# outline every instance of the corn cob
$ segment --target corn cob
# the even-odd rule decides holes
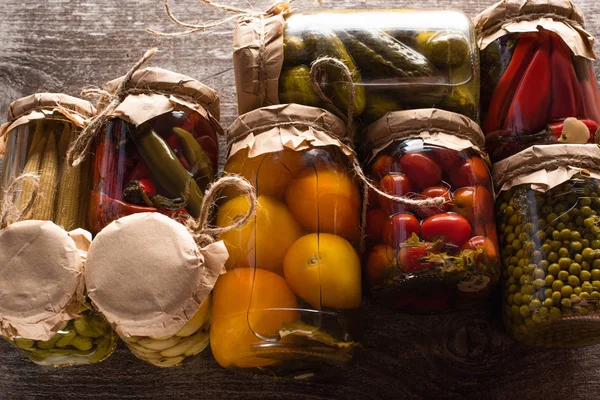
[[[23,174],[39,174],[40,165],[46,141],[46,139],[43,135],[43,132],[36,127],[36,132],[32,140],[35,144],[35,147],[32,143],[23,171]],[[30,181],[25,181],[22,186],[19,199],[17,203],[20,211],[23,211],[29,202],[34,190],[34,184]],[[39,121],[37,127],[42,126]]]
[[[56,136],[54,132],[50,132],[47,139],[40,167],[40,175],[39,194],[34,205],[32,215],[32,219],[37,220],[48,220],[52,221],[54,217],[54,201],[56,197],[56,188],[58,176],[58,168],[57,147]]]
[[[29,145],[29,149],[27,155],[28,160],[34,150],[41,140],[45,138],[43,134],[44,120],[36,120],[30,124],[30,128],[31,124],[35,124],[35,128],[34,132],[31,136],[31,139]],[[43,152],[43,147],[42,150]]]
[[[58,157],[61,161],[65,156],[68,147],[72,140],[74,140],[70,122],[63,122],[63,130],[61,134],[60,133],[60,138],[58,142]]]
[[[64,157],[62,162],[61,175],[56,202],[55,217],[55,224],[62,226],[65,230],[70,231],[78,227],[80,187],[81,179],[82,163],[76,167],[70,165],[66,157]],[[74,134],[66,123],[59,144],[59,154],[60,152],[60,147],[67,144],[74,139]]]

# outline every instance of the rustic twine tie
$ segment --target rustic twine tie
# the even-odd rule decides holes
[[[4,229],[13,223],[25,220],[31,214],[34,203],[39,193],[39,175],[27,173],[19,176],[10,184],[3,194],[0,206],[0,229]],[[15,199],[22,191],[22,185],[27,183],[33,186],[33,191],[30,198],[24,206],[20,207],[15,204]]]

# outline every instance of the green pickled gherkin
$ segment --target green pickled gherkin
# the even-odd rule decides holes
[[[366,103],[364,87],[361,85],[362,81],[361,75],[352,58],[348,53],[344,45],[335,32],[329,29],[320,29],[303,32],[302,37],[311,61],[314,61],[322,57],[329,57],[334,58],[344,63],[348,68],[352,76],[353,83],[355,84],[354,91],[354,97],[353,112],[355,116],[362,114]],[[338,107],[347,111],[349,108],[350,93],[352,88],[345,75],[336,65],[322,65],[321,70],[326,74],[324,78],[326,85],[323,85],[323,91],[328,98]]]
[[[310,68],[304,65],[299,65],[287,70],[283,71],[280,77],[279,86],[279,99],[281,103],[295,103],[310,106],[320,107],[323,106],[323,102],[315,92],[312,87],[310,76]]]
[[[437,32],[424,32],[418,35],[416,40],[423,55],[430,61],[438,67],[442,68],[453,67],[458,67],[463,65],[470,60],[471,50],[467,38],[461,33],[446,31],[441,31]]]
[[[370,124],[376,121],[382,117],[388,112],[401,110],[403,108],[396,101],[382,93],[373,92],[367,91],[367,104],[364,112],[361,118],[365,124]]]
[[[287,66],[295,66],[309,63],[306,47],[301,37],[290,35],[291,36],[285,35],[283,43],[284,55],[284,64]]]

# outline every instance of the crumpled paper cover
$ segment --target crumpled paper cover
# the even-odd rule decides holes
[[[82,127],[96,114],[96,110],[90,102],[64,94],[56,93],[38,93],[16,100],[10,104],[8,112],[7,122],[0,126],[0,156],[4,154],[8,132],[19,126],[34,120],[55,117],[57,115],[70,121],[76,126]]]
[[[217,133],[221,134],[223,130],[219,123],[220,113],[220,101],[216,91],[194,79],[188,76],[160,68],[148,67],[136,71],[129,82],[128,89],[132,91],[109,116],[120,118],[137,126],[157,116],[182,108],[198,113],[206,120],[210,122]],[[104,84],[104,90],[113,93],[125,77],[121,77]],[[136,93],[138,90],[144,93]]]
[[[252,158],[262,154],[281,151],[286,148],[296,151],[301,151],[316,147],[333,146],[337,147],[348,156],[354,153],[343,141],[348,141],[348,135],[346,127],[343,121],[324,109],[294,104],[283,104],[260,108],[238,117],[227,131],[227,137],[230,148],[229,157],[244,149],[248,149],[248,156]]]
[[[89,297],[95,306],[105,317],[121,337],[142,336],[164,337],[174,335],[198,310],[201,303],[210,293],[220,274],[224,272],[228,253],[222,240],[200,249],[185,226],[159,213],[141,213],[125,217],[111,223],[96,236],[89,251],[84,275]]]
[[[49,221],[30,220],[15,223],[0,231],[0,334],[9,338],[21,337],[36,340],[48,340],[53,336],[70,320],[78,316],[79,307],[83,300],[83,261],[79,251],[86,252],[86,236],[91,239],[88,232],[80,231],[73,233],[75,240],[66,231]],[[81,249],[78,249],[76,242],[80,243]]]
[[[567,181],[585,169],[591,178],[600,179],[600,146],[592,144],[581,145],[577,144],[554,144],[533,146],[493,165],[493,170],[492,174],[497,194],[519,185],[529,185],[534,191],[545,192]],[[596,158],[599,162],[597,171],[590,170],[588,166],[580,166],[577,162],[578,157]],[[532,171],[510,179],[506,179],[513,170],[524,166],[532,166]],[[535,169],[535,165],[543,162],[555,160],[556,168]]]
[[[370,162],[382,151],[396,141],[412,138],[421,138],[425,144],[440,146],[457,151],[462,151],[468,149],[473,149],[481,154],[485,144],[484,135],[479,126],[468,117],[455,113],[438,109],[417,109],[411,110],[389,112],[383,117],[369,126],[365,131],[366,146],[372,150],[368,160]]]
[[[485,49],[492,42],[508,34],[528,32],[537,32],[541,28],[558,34],[569,47],[574,54],[594,61],[596,57],[593,47],[595,38],[584,29],[584,19],[583,14],[579,8],[569,0],[502,0],[485,10],[473,19],[478,35],[478,42],[481,49]]]

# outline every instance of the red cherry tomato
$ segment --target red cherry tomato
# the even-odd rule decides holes
[[[442,173],[440,166],[429,156],[423,153],[417,152],[404,154],[400,160],[400,166],[402,170],[408,177],[411,181],[411,183],[420,189],[423,189],[435,185],[441,181]]]
[[[448,172],[456,168],[461,164],[462,160],[460,153],[454,150],[443,148],[438,148],[430,150],[434,158],[444,171]]]
[[[442,213],[448,211],[452,205],[451,200],[451,195],[448,189],[438,186],[434,186],[424,189],[420,194],[423,196],[429,198],[444,197],[448,201],[440,207],[433,206],[429,207],[413,207],[413,211],[422,218],[425,218],[432,215]]]
[[[419,235],[420,227],[419,221],[412,214],[395,214],[387,220],[383,228],[382,237],[387,244],[395,248],[412,236],[413,233]]]
[[[444,242],[460,246],[464,243],[471,237],[472,230],[468,221],[460,215],[451,213],[445,213],[432,216],[424,220],[421,227],[421,234],[424,240],[431,241],[438,239],[442,239]]]
[[[415,272],[420,271],[425,269],[429,269],[433,267],[433,263],[428,262],[423,259],[428,255],[429,250],[427,246],[422,247],[420,246],[418,247],[405,247],[400,249],[398,256],[398,260],[399,268],[404,272]]]
[[[398,196],[403,196],[413,191],[412,186],[408,178],[403,174],[399,173],[384,176],[380,182],[380,190],[391,195]],[[385,211],[390,215],[403,212],[406,208],[405,205],[379,195],[379,203],[384,211]]]
[[[388,216],[381,208],[377,208],[368,211],[366,217],[366,240],[368,244],[372,244],[377,243],[382,241],[382,233],[386,224],[388,220]]]
[[[386,154],[382,154],[377,156],[374,162],[372,163],[371,168],[372,173],[379,179],[388,174],[398,172],[402,172],[399,165],[397,158]]]
[[[462,250],[466,249],[470,249],[475,250],[479,247],[483,247],[483,250],[487,256],[487,258],[490,262],[494,262],[498,260],[498,251],[497,246],[491,239],[481,236],[475,236],[462,245],[461,248]],[[479,261],[484,261],[483,259]]]
[[[463,161],[458,168],[450,171],[450,180],[454,188],[458,188],[467,186],[488,185],[490,181],[489,176],[489,172],[485,163],[480,157],[475,156]]]
[[[475,225],[480,225],[485,226],[486,223],[493,222],[494,215],[493,206],[493,198],[489,190],[483,186],[475,186],[473,187],[464,187],[455,191],[453,198],[453,211],[463,216],[475,227]]]

